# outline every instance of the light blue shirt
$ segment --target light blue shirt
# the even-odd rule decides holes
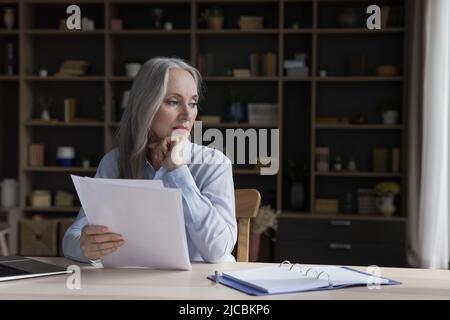
[[[236,261],[231,254],[237,240],[237,227],[235,213],[234,187],[231,162],[224,154],[217,150],[195,144],[186,139],[186,159],[189,163],[179,166],[176,170],[168,171],[162,167],[156,173],[150,163],[146,162],[144,170],[144,175],[146,179],[162,180],[165,187],[172,188],[180,188],[182,195],[182,199],[189,255],[191,261],[217,262],[222,261]],[[84,256],[80,246],[80,239],[82,228],[89,223],[82,207],[75,221],[66,232],[63,239],[63,249],[65,257],[84,262],[92,262]],[[118,159],[118,149],[114,149],[105,155],[101,160],[96,173],[95,178],[119,178]]]

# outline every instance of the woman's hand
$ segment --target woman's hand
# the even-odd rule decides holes
[[[155,142],[151,143],[148,145],[149,151],[149,160],[154,169],[157,170],[162,166],[162,163],[166,156],[169,150],[170,146],[170,137],[166,137],[166,138],[159,142]]]
[[[80,245],[83,252],[86,257],[91,260],[96,260],[115,251],[125,243],[121,235],[114,233],[110,232],[107,227],[103,226],[93,225],[85,225],[82,230],[80,241]]]
[[[182,130],[182,132],[178,132],[175,130],[172,136],[164,138],[161,142],[155,142],[148,145],[150,157],[150,161],[154,169],[158,170],[162,165],[166,170],[171,171],[175,169],[184,164],[184,143],[188,136],[188,135],[183,132],[186,130]]]

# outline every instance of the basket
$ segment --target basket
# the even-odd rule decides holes
[[[263,23],[263,17],[251,16],[242,16],[239,18],[238,25],[239,25],[241,30],[263,29],[262,21]]]

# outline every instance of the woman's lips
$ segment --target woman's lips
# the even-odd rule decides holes
[[[175,130],[186,130],[187,132],[188,128],[187,127],[181,126],[176,126],[172,128]]]

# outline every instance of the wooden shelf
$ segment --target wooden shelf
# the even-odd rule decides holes
[[[130,82],[134,80],[134,78],[133,77],[123,76],[110,76],[105,78],[110,81],[117,81]]]
[[[74,77],[63,76],[65,77],[59,76],[51,76],[43,77],[35,75],[29,75],[24,77],[25,79],[26,80],[39,82],[37,81],[48,82],[55,82],[59,81],[63,82],[72,81],[76,82],[79,81],[83,82],[84,81],[88,82],[93,81],[104,81],[106,77],[102,76],[81,76],[77,77],[73,76]]]
[[[191,33],[191,29],[183,29],[163,30],[141,29],[133,29],[125,30],[127,29],[123,30],[112,30],[108,31],[108,34],[116,36],[127,35],[127,36],[134,35],[159,35],[163,36],[178,35],[190,35]]]
[[[47,127],[45,126],[52,127],[104,127],[106,123],[102,122],[93,122],[95,121],[89,122],[72,122],[54,121],[30,120],[25,123],[26,126],[42,126]]]
[[[252,30],[230,29],[214,30],[202,29],[198,29],[194,32],[199,35],[212,35],[216,36],[225,35],[278,35],[279,31],[278,29],[266,29]]]
[[[315,172],[314,175],[320,177],[335,177],[362,178],[368,177],[379,178],[401,178],[401,174],[399,173],[383,172],[353,172],[345,171],[339,172],[335,171],[332,171],[328,172]]]
[[[315,125],[316,129],[331,129],[336,130],[334,129],[351,130],[399,130],[403,129],[403,125],[394,125],[372,124],[334,124],[316,123]]]
[[[0,29],[0,35],[19,35],[19,30],[15,29],[11,30],[4,29]]]
[[[279,126],[275,125],[258,125],[246,123],[214,123],[216,124],[211,123],[209,124],[202,124],[204,128],[276,128]]]
[[[386,28],[378,30],[370,30],[366,28],[318,28],[316,32],[319,34],[372,34],[376,34],[397,33],[401,33],[405,31],[405,29],[403,28]]]
[[[278,81],[279,77],[275,76],[258,76],[242,77],[222,76],[205,76],[202,80],[209,82],[247,82],[266,81],[270,82],[277,81]]]
[[[345,219],[354,220],[363,220],[386,221],[393,221],[406,222],[408,218],[404,217],[397,217],[399,216],[387,217],[383,216],[377,213],[371,214],[360,214],[356,213],[350,214],[339,213],[337,214],[326,214],[318,213],[302,212],[288,211],[284,211],[279,215],[279,219],[312,219],[310,218],[317,219],[329,219],[334,220],[332,219],[347,220]]]
[[[287,76],[283,76],[282,79],[283,81],[288,82],[307,82],[313,80],[314,77],[297,77]]]
[[[96,172],[97,168],[95,167],[86,168],[82,167],[64,167],[50,166],[47,166],[43,167],[25,167],[24,170],[28,172],[50,172],[65,173],[80,172],[78,173],[91,172]]]
[[[283,29],[283,33],[287,35],[305,34],[312,34],[314,31],[314,29],[308,28],[300,28],[298,29]]]
[[[24,206],[23,211],[28,212],[38,212],[42,213],[49,212],[77,212],[82,208],[80,207],[25,207]]]
[[[17,81],[21,78],[19,76],[15,75],[0,75],[0,81]]]
[[[315,77],[315,80],[319,82],[365,82],[392,81],[402,81],[405,79],[401,76],[392,77],[370,76],[328,76],[326,77]]]
[[[38,35],[42,36],[49,35],[55,36],[59,35],[64,36],[70,36],[74,35],[78,36],[99,35],[104,35],[105,31],[101,29],[97,30],[88,31],[86,30],[69,30],[49,29],[27,29],[23,32],[27,35]]]

